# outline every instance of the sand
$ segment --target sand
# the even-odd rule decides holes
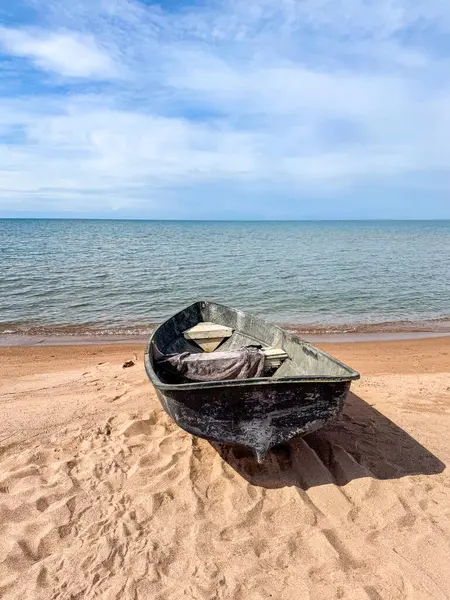
[[[142,345],[26,348],[2,348],[0,383],[0,597],[8,599],[104,599],[293,600],[332,598],[367,600],[450,598],[450,477],[445,465],[450,463],[450,338],[426,340],[325,345],[329,351],[362,372],[340,421],[271,455],[261,467],[246,452],[217,448],[180,430],[162,410],[144,373]],[[121,363],[136,356],[136,365],[124,370]]]

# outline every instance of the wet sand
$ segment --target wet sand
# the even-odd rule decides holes
[[[143,344],[0,348],[0,596],[9,599],[89,598],[116,599],[151,598],[169,600],[185,598],[246,600],[336,598],[363,600],[450,598],[450,479],[446,465],[450,460],[450,337],[380,342],[317,344],[362,373],[362,380],[356,383],[341,419],[327,428],[273,452],[262,466],[246,452],[217,447],[181,431],[163,412],[142,368]],[[121,368],[129,358],[137,363],[129,369]]]

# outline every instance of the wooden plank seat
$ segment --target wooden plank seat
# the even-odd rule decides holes
[[[185,339],[195,342],[196,344],[206,352],[212,352],[217,349],[224,339],[231,337],[233,330],[232,328],[209,322],[202,322],[187,330],[183,334]]]

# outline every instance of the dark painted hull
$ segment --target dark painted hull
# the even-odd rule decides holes
[[[270,449],[295,437],[313,432],[339,416],[350,388],[351,380],[360,377],[357,373],[325,354],[286,332],[282,332],[286,339],[287,348],[293,342],[307,347],[309,355],[315,351],[320,358],[325,357],[344,369],[340,376],[323,376],[291,375],[279,378],[264,378],[206,383],[170,384],[161,380],[155,368],[152,344],[158,343],[158,329],[152,336],[145,358],[145,364],[148,376],[155,387],[160,401],[164,409],[181,428],[195,435],[218,443],[242,445],[250,448],[261,462]],[[273,325],[267,324],[268,330],[281,331]]]

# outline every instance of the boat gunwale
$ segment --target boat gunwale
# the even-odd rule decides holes
[[[267,385],[313,383],[338,383],[359,380],[361,374],[323,350],[315,346],[306,340],[295,334],[288,332],[277,325],[255,316],[255,317],[268,323],[283,334],[300,341],[305,345],[317,351],[334,363],[346,370],[350,374],[347,376],[309,376],[269,377],[250,378],[238,380],[220,380],[204,382],[198,382],[175,384],[169,384],[162,382],[158,375],[153,367],[153,362],[150,356],[152,343],[158,331],[174,317],[188,309],[202,303],[206,303],[237,312],[244,312],[218,303],[205,300],[198,300],[168,318],[159,325],[151,334],[144,356],[144,363],[147,374],[151,382],[157,389],[167,391],[212,389],[226,387],[245,387],[257,385]]]

